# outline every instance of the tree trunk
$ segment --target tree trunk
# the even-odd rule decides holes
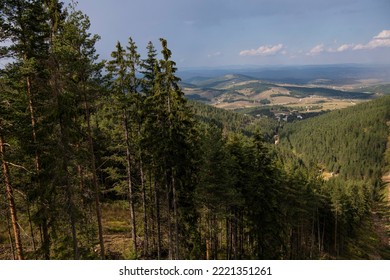
[[[233,228],[232,230],[233,238],[233,249],[234,259],[237,260],[238,258],[238,233],[237,216],[237,210],[234,210],[233,220],[234,218],[234,220],[232,224]]]
[[[179,259],[179,244],[178,221],[178,215],[177,194],[175,181],[174,177],[175,175],[173,170],[172,173],[172,190],[173,202],[172,200],[173,205],[173,209],[174,229],[174,259]]]
[[[27,211],[29,224],[31,236],[33,246],[34,254],[35,256],[36,254],[36,245],[35,236],[34,232],[33,225],[31,217],[30,204],[28,200],[28,198],[26,198],[27,207]]]
[[[131,168],[132,164],[131,163],[130,142],[130,138],[128,125],[128,121],[126,113],[126,110],[123,110],[123,122],[125,138],[126,145],[126,149],[127,171],[128,188],[129,196],[130,217],[130,221],[132,228],[132,233],[131,231],[132,237],[134,250],[135,258],[137,258],[137,246],[136,225],[135,212],[134,199],[134,195],[132,183],[131,172]]]
[[[32,90],[32,84],[31,77],[27,75],[26,82],[27,90],[28,106],[30,114],[33,144],[35,148],[35,169],[36,175],[38,179],[37,182],[40,195],[39,206],[41,209],[42,216],[40,221],[40,225],[43,231],[42,238],[42,245],[44,257],[46,259],[50,259],[50,239],[48,229],[48,221],[47,214],[48,210],[47,207],[47,203],[45,203],[45,190],[43,189],[40,177],[41,169],[40,155],[38,151],[37,145],[38,145],[36,129],[36,119],[35,114],[33,97]],[[27,60],[27,57],[24,58]]]
[[[171,185],[170,187],[167,171],[165,171],[165,183],[166,191],[167,215],[168,235],[168,259],[172,260],[173,258],[173,242],[172,227],[171,214],[172,216],[171,209]]]
[[[319,211],[317,207],[317,232],[318,238],[317,236],[318,240],[318,249],[320,255],[322,252],[321,239],[322,241],[321,237],[320,222]]]
[[[156,180],[155,179],[154,186],[154,191],[155,205],[156,213],[157,231],[157,256],[159,261],[161,258],[161,249],[162,244],[161,235],[161,220],[160,205],[159,194],[159,190],[157,186]]]
[[[229,217],[226,217],[226,259],[229,260],[230,260],[231,243],[230,225],[230,221]],[[227,213],[229,213],[228,211]]]
[[[5,212],[7,224],[7,232],[9,240],[10,247],[12,256],[12,260],[14,260],[16,259],[15,252],[14,243],[12,237],[10,221],[9,214],[9,210],[8,212],[6,208],[5,211]],[[5,200],[5,202],[4,205],[8,204]]]
[[[64,182],[67,203],[69,207],[68,208],[68,213],[70,221],[71,227],[72,238],[73,248],[73,256],[75,260],[79,259],[79,255],[78,242],[76,226],[75,207],[73,199],[73,193],[72,188],[69,182],[68,177],[69,175],[67,169],[68,168],[67,161],[64,156],[62,163],[62,167],[64,174],[64,178],[65,182]]]
[[[143,163],[141,145],[139,145],[139,160],[140,178],[141,182],[142,198],[143,213],[144,227],[144,255],[147,256],[149,251],[149,238],[148,221],[147,208],[146,191],[145,180],[144,176]],[[138,136],[140,139],[141,135],[141,125],[139,125],[138,128]]]
[[[141,179],[142,199],[143,210],[144,228],[144,255],[147,256],[149,252],[149,229],[148,220],[147,207],[146,188],[144,180],[143,164],[142,160],[142,156],[140,156],[140,175]]]
[[[0,157],[3,171],[4,179],[6,190],[6,195],[7,197],[13,232],[15,240],[16,254],[17,259],[22,260],[24,259],[23,252],[23,248],[20,234],[20,230],[17,217],[17,213],[14,198],[13,189],[11,185],[10,175],[5,153],[5,143],[3,135],[0,135]]]
[[[96,216],[98,225],[98,233],[100,248],[100,256],[103,261],[105,258],[105,253],[103,233],[102,219],[101,215],[100,194],[99,185],[97,180],[96,161],[94,150],[94,145],[92,136],[92,132],[90,118],[90,112],[89,103],[87,100],[87,96],[84,90],[84,95],[85,109],[87,125],[88,143],[90,156],[91,158],[92,176],[94,191],[94,196]]]

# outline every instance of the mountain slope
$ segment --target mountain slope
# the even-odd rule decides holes
[[[390,97],[388,96],[382,98],[341,110],[337,110],[321,116],[292,124],[287,124],[281,132],[281,141],[283,145],[288,145],[305,159],[308,163],[317,164],[324,167],[327,171],[338,173],[345,178],[362,179],[378,179],[381,175],[381,169],[383,165],[383,157],[386,145],[388,130],[386,123],[390,118]]]
[[[280,134],[281,144],[280,150],[286,149],[292,150],[295,155],[302,159],[306,166],[315,170],[317,174],[323,178],[324,184],[320,193],[329,197],[332,208],[335,230],[334,240],[342,240],[341,245],[334,248],[334,252],[344,251],[344,257],[350,258],[376,259],[381,258],[388,259],[390,255],[389,239],[389,225],[390,209],[385,200],[386,191],[384,182],[388,169],[385,153],[388,140],[390,134],[388,126],[390,118],[390,95],[381,98],[345,109],[335,111],[303,121],[285,125]]]

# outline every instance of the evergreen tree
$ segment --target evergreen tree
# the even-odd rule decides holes
[[[39,138],[39,125],[37,121],[38,117],[42,115],[41,106],[42,102],[45,98],[47,80],[47,76],[45,72],[45,65],[48,55],[48,45],[46,41],[48,34],[48,29],[46,23],[46,14],[43,8],[41,1],[4,1],[2,12],[2,29],[6,37],[11,43],[9,46],[4,48],[7,54],[15,60],[8,68],[9,77],[13,87],[17,87],[18,94],[25,95],[30,115],[30,121],[31,125],[30,129],[31,141],[22,141],[27,153],[32,153],[35,173],[32,179],[35,183],[33,189],[37,189],[38,196],[41,197],[38,201],[39,205],[39,213],[47,213],[45,210],[47,203],[44,198],[45,191],[41,181],[41,149],[42,145]],[[48,258],[48,248],[49,244],[48,229],[48,220],[47,215],[43,214],[39,220],[41,228],[43,232],[42,244],[42,248],[46,257]],[[26,190],[28,195],[32,194],[36,191],[30,190]],[[28,199],[34,200],[34,196]]]
[[[129,41],[131,51],[130,54],[126,54],[126,50],[122,48],[121,44],[118,41],[115,51],[110,55],[114,58],[109,62],[107,67],[113,80],[112,85],[113,94],[116,101],[117,110],[121,112],[121,121],[123,129],[124,140],[123,141],[126,152],[126,157],[127,179],[129,200],[130,212],[130,221],[132,229],[132,240],[135,257],[137,257],[137,234],[134,192],[134,183],[132,178],[133,170],[133,158],[132,149],[133,145],[131,136],[132,130],[132,121],[131,116],[134,115],[132,102],[138,86],[138,80],[136,77],[136,67],[135,63],[138,63],[138,54],[136,54],[136,49],[131,37]]]
[[[0,90],[2,98],[0,101],[0,159],[2,179],[5,188],[4,192],[7,203],[7,210],[10,214],[6,216],[11,218],[12,229],[16,251],[16,259],[20,260],[24,259],[24,254],[22,241],[20,231],[20,225],[18,221],[17,206],[16,206],[13,183],[9,166],[11,163],[7,153],[7,147],[16,148],[11,146],[6,140],[8,135],[10,139],[17,129],[17,125],[16,121],[18,118],[16,114],[17,106],[18,102],[16,102],[6,87],[4,81],[4,77],[0,76]],[[11,247],[14,248],[13,243],[11,239]],[[13,254],[15,256],[14,251]]]

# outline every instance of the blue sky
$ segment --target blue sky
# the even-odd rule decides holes
[[[168,39],[168,44],[179,67],[216,67],[234,65],[290,65],[352,63],[381,63],[390,64],[390,0],[384,0],[79,0],[78,8],[88,15],[91,21],[91,32],[99,34],[102,38],[96,46],[101,58],[108,58],[118,40],[126,45],[129,35],[135,40],[142,55],[144,55],[147,42],[152,41],[159,50],[159,37]]]

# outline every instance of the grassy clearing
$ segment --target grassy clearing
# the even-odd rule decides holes
[[[130,214],[129,209],[129,205],[127,201],[110,201],[102,204],[102,213],[103,221],[102,219],[105,244],[106,254],[109,259],[133,259],[133,249],[131,237]]]

